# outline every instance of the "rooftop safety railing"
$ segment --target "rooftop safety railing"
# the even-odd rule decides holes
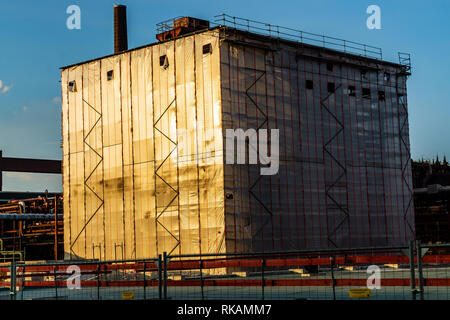
[[[236,17],[225,14],[222,14],[215,16],[215,24],[226,26],[241,30],[268,36],[297,42],[307,44],[318,46],[325,48],[337,50],[370,58],[378,59],[382,60],[382,52],[381,48],[356,42],[318,34],[303,31],[248,19]]]

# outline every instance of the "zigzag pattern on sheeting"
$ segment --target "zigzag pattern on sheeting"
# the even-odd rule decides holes
[[[159,220],[171,205],[175,201],[179,195],[179,190],[176,189],[165,180],[158,172],[166,161],[167,161],[174,151],[177,150],[178,146],[177,142],[173,141],[169,136],[156,127],[157,125],[165,114],[173,105],[176,107],[175,98],[172,101],[153,124],[154,132],[157,131],[171,143],[175,146],[173,148],[155,170],[155,179],[159,178],[163,181],[166,186],[172,190],[175,194],[171,199],[167,205],[163,208],[161,212],[156,211],[156,219],[157,224],[161,226],[177,243],[176,244],[167,255],[171,256],[171,254],[180,244],[180,239],[178,238]],[[155,197],[156,210],[158,209],[158,197]],[[156,153],[155,158],[156,160]],[[155,191],[156,194],[156,188]]]
[[[407,153],[406,154],[407,158],[405,163],[402,167],[402,177],[403,181],[407,188],[408,192],[408,198],[406,206],[403,215],[403,219],[406,224],[409,228],[410,232],[414,233],[414,229],[411,225],[407,217],[413,200],[413,191],[408,180],[409,175],[407,171],[411,159],[410,148],[407,142],[405,141],[404,136],[409,136],[407,131],[408,127],[408,113],[405,101],[403,95],[397,94],[399,104],[402,108],[402,112],[399,112],[399,117],[404,116],[403,122],[401,120],[400,134],[400,138],[401,142]]]
[[[254,106],[258,112],[262,114],[263,118],[263,122],[259,125],[256,131],[256,135],[258,132],[268,121],[268,116],[259,106],[249,93],[251,89],[255,87],[257,83],[266,73],[266,71],[262,70],[245,68],[252,71],[260,73],[260,75],[252,82],[250,86],[246,88],[245,93],[246,96]],[[250,195],[260,204],[266,213],[266,217],[261,226],[252,236],[254,238],[261,233],[264,228],[269,222],[273,216],[273,213],[253,191],[253,190],[260,181],[262,177],[260,174],[257,179],[253,183],[250,187],[249,190]]]
[[[73,247],[81,235],[85,230],[87,226],[97,214],[104,205],[104,199],[97,194],[94,190],[92,186],[90,186],[88,182],[94,173],[103,161],[103,154],[99,154],[88,142],[88,138],[92,132],[98,124],[102,119],[102,113],[100,112],[89,103],[83,99],[83,102],[87,104],[89,108],[93,110],[97,115],[98,117],[95,122],[86,135],[83,139],[83,143],[88,146],[90,150],[94,152],[94,153],[99,159],[98,163],[94,167],[88,176],[84,181],[85,193],[86,195],[86,189],[90,191],[100,202],[99,206],[97,207],[89,218],[85,223],[80,231],[72,243],[70,247],[71,253],[75,255],[74,250],[73,252]]]
[[[332,142],[344,131],[344,125],[337,117],[328,107],[325,102],[343,85],[339,84],[334,91],[329,93],[325,98],[320,101],[321,105],[331,116],[334,120],[339,126],[337,131],[333,135],[323,146],[324,153],[328,155],[338,166],[341,170],[341,172],[337,178],[333,181],[331,185],[327,185],[325,181],[325,191],[327,198],[331,200],[332,202],[344,215],[343,219],[338,223],[332,231],[327,234],[327,239],[333,246],[337,248],[339,246],[332,239],[345,222],[349,219],[348,205],[339,203],[332,193],[333,190],[336,186],[342,179],[347,177],[347,171],[345,166],[333,155],[332,151],[329,147]]]

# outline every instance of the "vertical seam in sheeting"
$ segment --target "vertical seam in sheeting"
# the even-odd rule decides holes
[[[177,210],[178,218],[178,237],[176,246],[178,246],[178,251],[181,256],[181,225],[180,218],[181,220],[180,211],[180,200],[179,165],[180,164],[179,157],[179,150],[178,146],[179,142],[178,137],[178,112],[177,93],[177,89],[176,66],[176,40],[173,40],[173,49],[174,71],[174,88],[175,98],[174,96],[175,102],[175,123],[176,121],[175,130],[176,139],[177,159],[177,165],[176,163],[177,171],[177,200],[178,206]]]
[[[319,74],[319,93],[320,91],[319,99],[320,103],[319,107],[321,116],[322,143],[323,149],[322,147],[323,161],[323,177],[324,187],[325,213],[326,235],[327,239],[326,240],[326,245],[329,249],[330,245],[329,219],[328,208],[328,194],[327,189],[328,191],[327,180],[328,177],[327,172],[327,166],[325,156],[325,146],[326,142],[324,125],[325,127],[325,118],[322,105],[322,94],[323,80],[325,80],[325,86],[327,86],[328,80],[328,72],[326,69],[325,75],[325,79],[323,79],[322,69],[321,62],[318,62]],[[331,160],[329,170],[330,168],[330,176],[334,176],[333,163]],[[328,114],[328,127],[330,130],[330,117]],[[321,235],[321,241],[323,240]]]
[[[327,236],[328,234],[328,202],[326,192],[327,185],[326,180],[326,173],[325,152],[323,148],[322,149],[322,176],[324,189],[323,198],[325,201],[325,222],[327,230]],[[320,102],[322,98],[322,75],[320,71],[320,62],[317,62],[317,66],[319,69],[318,75],[319,81],[318,80],[319,90],[319,105],[316,111],[321,114],[319,115],[320,119],[321,137],[322,138],[321,143],[322,146],[324,145],[324,132],[323,127],[324,121],[322,109]],[[319,199],[318,208],[319,216],[318,214],[319,228],[319,247],[322,248],[322,217],[320,207],[320,193],[318,193],[318,201]],[[319,178],[319,170],[317,167],[317,178]],[[313,102],[316,106],[315,100],[313,95]],[[311,63],[313,68],[314,71],[314,65],[315,64]],[[329,247],[328,240],[326,246]],[[316,152],[318,145],[316,143]],[[319,179],[316,180],[319,182]]]
[[[280,248],[282,252],[284,248],[283,239],[282,220],[283,210],[282,212],[281,197],[281,179],[279,174],[278,176],[278,200],[277,213],[279,217],[279,234]],[[275,58],[274,61],[274,101],[275,119],[276,127],[278,127],[278,122],[279,120],[277,114],[278,116],[277,107],[277,91],[276,84],[277,82],[275,78],[276,74],[275,68]],[[282,81],[282,65],[281,67],[282,61],[281,62],[280,65],[281,83]],[[283,133],[285,132],[285,128],[283,128]],[[282,53],[280,53],[281,57],[281,59],[282,60]],[[282,166],[281,162],[280,166]],[[285,136],[284,133],[283,136]]]
[[[387,220],[386,197],[385,173],[383,150],[384,141],[383,140],[383,128],[381,114],[381,104],[385,105],[385,100],[380,102],[380,97],[377,91],[378,96],[377,103],[378,101],[378,124],[380,144],[379,149],[380,147],[380,155],[382,172],[381,173],[383,189],[383,203],[384,219],[385,231],[384,229],[386,243],[383,245],[388,245],[388,231],[387,233],[388,227]],[[377,90],[379,92],[380,80],[380,74],[377,70]],[[385,92],[384,83],[383,84],[383,92]],[[384,94],[384,99],[386,98],[386,94]]]
[[[133,197],[132,201],[133,205],[132,213],[133,221],[132,220],[133,226],[133,247],[132,258],[134,254],[135,259],[137,254],[136,247],[136,239],[135,216],[135,176],[134,145],[134,141],[133,118],[133,97],[132,76],[133,78],[132,69],[132,64],[131,60],[132,56],[132,53],[129,53],[129,78],[130,86],[129,84],[130,96],[130,101],[129,99],[130,107],[130,117],[131,135],[131,139],[130,144],[131,142],[132,172],[132,193]]]
[[[392,186],[391,179],[392,175],[389,173],[392,169],[391,164],[391,154],[390,150],[394,147],[389,141],[389,132],[390,126],[388,122],[388,118],[387,116],[390,112],[389,109],[389,105],[388,101],[392,101],[387,97],[391,97],[391,92],[386,89],[386,84],[383,77],[383,88],[385,91],[384,112],[386,116],[386,120],[384,122],[386,142],[387,148],[386,147],[387,153],[387,168],[388,172],[383,173],[388,175],[389,179],[388,188],[385,192],[385,194],[388,189],[389,198],[388,196],[389,202],[387,212],[387,217],[391,224],[390,226],[392,231],[394,228],[393,200]],[[389,233],[390,229],[387,223],[386,229],[386,233]],[[390,240],[388,234],[388,242],[394,240],[395,243],[395,238],[391,237]]]
[[[345,126],[344,103],[344,91],[345,93],[344,85],[341,85],[341,110],[343,130],[342,133],[343,137],[344,149],[344,163],[346,170],[345,174],[346,184],[346,193],[345,197],[346,201],[346,207],[348,216],[347,217],[347,228],[348,226],[347,235],[347,245],[350,249],[351,245],[351,219],[349,207],[349,193],[347,163],[347,150],[346,135]],[[339,79],[341,79],[341,84],[343,83],[342,79],[345,79],[343,73],[343,65],[339,63]],[[347,112],[350,111],[347,103]],[[351,130],[348,132],[351,138]],[[351,122],[349,120],[349,125]],[[348,83],[348,78],[347,81]]]
[[[245,233],[244,224],[243,213],[242,215],[243,209],[243,202],[242,181],[242,173],[240,167],[239,168],[238,166],[240,187],[239,186],[240,192],[239,190],[240,198],[240,213],[241,231],[242,251],[245,252],[246,246]],[[239,51],[236,56],[236,86],[238,94],[237,95],[237,112],[238,124],[238,128],[240,128],[240,96],[239,91],[240,93],[239,80]],[[233,143],[234,145],[234,140]]]
[[[156,140],[154,120],[155,118],[155,104],[154,99],[155,101],[154,82],[154,71],[153,73],[154,67],[154,51],[155,47],[151,47],[151,62],[152,66],[151,70],[152,76],[152,102],[153,106],[152,111],[153,116],[152,120],[153,140],[153,153],[154,165],[153,169],[154,183],[155,205],[154,210],[155,208],[155,245],[156,255],[159,255],[158,241],[157,224],[158,226],[157,218],[158,214],[157,209],[157,185],[156,178],[157,180],[156,170],[157,166],[156,159]],[[159,45],[157,47],[159,53]]]
[[[69,163],[68,164],[68,194],[69,198],[68,200],[69,206],[68,204],[69,210],[68,224],[69,226],[69,240],[70,248],[73,244],[72,243],[72,226],[71,219],[72,215],[71,206],[71,198],[70,185],[71,187],[70,178],[70,168],[71,170],[70,161],[70,125],[69,104],[70,106],[69,97],[69,90],[66,90],[67,110],[67,135],[68,147],[67,158]],[[67,69],[66,75],[67,73],[66,83],[69,78],[70,73],[70,69]],[[72,260],[72,252],[70,249],[70,260]]]
[[[300,88],[299,83],[300,77],[298,57],[296,60],[296,76],[297,98],[297,103],[296,107],[298,111],[298,121],[299,145],[300,143],[299,152],[300,156],[299,160],[300,174],[302,181],[301,187],[302,201],[302,207],[301,212],[302,210],[303,219],[305,221],[304,194],[304,184],[303,180],[304,180],[303,166],[302,155],[303,145],[302,122],[302,112],[301,108],[302,104],[300,98]],[[305,227],[306,223],[303,221],[303,246],[306,247],[306,238]],[[300,238],[298,234],[300,229],[298,225],[298,220],[297,222],[297,244],[298,248],[301,248],[300,242]],[[297,186],[297,177],[295,177],[295,182]],[[297,207],[297,199],[296,201],[296,209]],[[297,198],[297,191],[295,196]]]
[[[350,189],[352,194],[353,202],[352,208],[355,208],[356,199],[355,194],[355,187],[354,170],[355,170],[353,158],[354,157],[353,142],[352,118],[351,102],[351,98],[347,97],[347,111],[349,115],[349,131],[350,146],[346,146],[346,151],[348,147],[352,156],[351,161],[351,183],[352,185]],[[348,236],[349,240],[348,247],[356,246],[357,243],[353,244],[353,234],[351,230],[352,225],[349,217],[349,224],[348,222],[349,232]],[[348,88],[350,80],[348,72],[348,68],[341,65],[341,78],[345,77],[344,76],[343,68],[345,68],[346,75],[345,76],[346,82],[345,84]],[[344,93],[342,95],[342,104],[344,107]],[[348,183],[347,184],[347,203],[349,203],[348,200]],[[357,215],[353,218],[356,220],[355,224],[357,225]],[[343,93],[346,90],[344,85],[343,87]],[[348,206],[349,214],[350,212],[350,206]],[[358,233],[356,230],[355,234],[357,235]]]
[[[254,250],[254,246],[252,228],[252,219],[251,200],[250,193],[248,193],[248,213],[249,223],[250,247],[250,251]],[[245,110],[245,114],[244,118],[247,123],[247,129],[249,129],[249,117],[247,105],[247,98],[245,98],[244,102]],[[247,188],[250,188],[250,163],[246,164],[247,170]],[[245,69],[247,67],[246,54],[246,49],[244,46],[244,51],[243,55],[244,59],[244,63],[243,65]],[[244,72],[244,90],[247,90],[247,86],[246,82],[247,78],[246,74]],[[248,151],[250,152],[250,139],[249,142],[249,146]],[[250,160],[250,154],[248,156],[248,160]],[[255,74],[255,80],[256,78],[256,72]]]
[[[372,143],[372,160],[373,162],[371,170],[371,175],[373,179],[372,186],[374,186],[374,193],[375,214],[374,219],[376,227],[375,245],[379,245],[377,239],[380,235],[379,215],[378,198],[378,189],[376,186],[376,169],[375,165],[376,160],[375,155],[375,132],[375,128],[373,116],[374,111],[373,110],[373,103],[372,98],[374,94],[372,87],[372,81],[371,73],[369,73],[369,79],[368,84],[370,91],[370,100],[369,104],[370,114],[370,131]]]
[[[307,75],[306,68],[306,61],[305,57],[302,58],[303,62],[303,86],[305,93],[305,107],[306,131],[308,142],[306,146],[307,148],[307,154],[309,158],[311,155],[310,151],[311,139],[311,133],[309,129],[310,128],[309,123],[310,121],[308,103],[308,89],[305,88]],[[309,217],[311,221],[311,237],[312,249],[314,246],[314,220],[312,216],[310,211]],[[309,179],[308,183],[311,184],[312,168],[310,161],[307,162],[309,170],[309,176],[308,174]],[[312,205],[312,194],[310,186],[309,189],[309,196],[310,200],[309,205],[311,211]],[[306,219],[305,208],[304,211],[304,231],[306,231]],[[305,235],[305,241],[304,246],[307,247],[308,239]],[[304,183],[303,185],[303,194],[304,192]]]
[[[398,196],[399,192],[398,179],[395,179],[395,202],[396,216],[393,216],[393,220],[394,222],[393,226],[395,229],[395,223],[397,226],[398,231],[397,235],[399,240],[400,240],[400,225],[401,221],[399,220],[398,213],[399,209],[400,211],[400,206]],[[393,147],[394,158],[399,151],[397,151],[397,147],[401,147],[397,144],[397,132],[394,131],[395,126],[394,117],[393,104],[394,99],[396,99],[396,92],[395,90],[394,97],[391,97],[391,106],[390,104],[392,116],[390,117],[391,119],[391,123]],[[398,168],[396,167],[397,163],[395,163],[394,166],[394,175],[396,178],[397,174],[397,170]]]
[[[223,206],[222,210],[223,214],[223,226],[224,230],[223,232],[222,239],[219,243],[224,243],[224,247],[225,247],[224,251],[227,252],[227,220],[226,201],[226,197],[225,170],[226,172],[225,165],[225,150],[224,146],[225,146],[223,139],[224,116],[223,107],[223,97],[224,97],[222,88],[222,56],[220,31],[218,35],[217,48],[219,53],[218,56],[219,60],[218,67],[218,71],[219,75],[218,76],[219,80],[218,82],[219,86],[220,106],[220,123],[221,123],[220,127],[222,134],[221,140],[222,144],[222,159],[221,163],[222,175],[221,180],[222,178],[222,190],[221,190],[223,202]],[[216,138],[216,131],[214,128],[214,135]]]
[[[298,100],[296,106],[293,105],[292,92],[292,87],[294,83],[291,72],[291,56],[288,52],[288,65],[290,101],[290,107],[291,115],[290,119],[291,127],[291,149],[293,162],[294,172],[293,178],[294,186],[294,192],[295,214],[295,233],[296,245],[297,249],[300,248],[299,237],[298,211],[297,192],[297,165],[296,156],[295,150],[296,150],[294,141],[296,141],[294,134],[294,120],[293,113],[294,115],[294,110],[298,105]],[[301,137],[300,126],[298,133]],[[297,113],[297,117],[300,117],[299,113]],[[288,200],[289,198],[289,188],[288,190]],[[289,226],[290,230],[292,230],[292,226]],[[301,144],[301,138],[298,140]],[[299,110],[297,107],[297,112]],[[295,76],[298,77],[298,74]]]
[[[103,220],[103,240],[104,258],[107,259],[106,254],[106,237],[105,216],[105,208],[104,204],[105,198],[105,190],[104,171],[105,169],[103,160],[104,158],[104,134],[103,113],[103,105],[102,86],[103,88],[102,79],[102,60],[100,60],[100,105],[102,117],[101,118],[101,126],[102,148],[101,147],[102,154],[102,188],[103,206],[102,204],[103,217],[102,222]]]
[[[267,51],[265,50],[263,51],[264,67],[264,81],[265,103],[265,108],[267,119],[266,124],[267,128],[267,132],[269,132],[269,115],[268,108],[267,87],[267,72],[266,63],[267,57],[266,59]],[[261,234],[262,248],[262,252],[265,252],[265,232],[264,234],[265,222],[263,216],[263,210],[261,210],[260,213],[261,228],[262,236]],[[270,206],[272,209],[272,200],[270,196]],[[260,198],[262,198],[261,188],[261,184],[260,187]],[[272,153],[272,151],[270,147],[266,148]],[[270,177],[269,176],[269,186],[271,182]],[[268,144],[268,138],[267,140],[266,138],[267,142]],[[273,233],[272,236],[273,238]]]
[[[272,52],[272,69],[273,89],[273,104],[274,118],[273,120],[276,127],[278,127],[277,119],[276,100],[276,89],[275,68],[275,55],[273,51]],[[272,249],[274,252],[275,248],[275,233],[274,229],[275,225],[274,220],[274,215],[272,215],[271,220],[272,218]],[[271,184],[270,188],[272,192],[272,176],[270,176]],[[271,210],[273,214],[273,206],[273,204],[271,201]],[[280,211],[278,206],[278,210],[277,211],[280,215]],[[275,202],[275,208],[276,206],[276,200]],[[281,239],[281,234],[280,237]]]
[[[363,113],[363,133],[364,131],[363,141],[364,145],[363,146],[364,159],[365,169],[366,193],[367,201],[367,212],[369,228],[369,244],[371,247],[373,242],[372,235],[372,230],[371,215],[370,202],[369,198],[370,198],[369,190],[368,177],[369,176],[368,171],[367,154],[366,143],[366,139],[365,135],[366,131],[366,127],[364,119],[364,114],[366,103],[364,103],[364,99],[365,99],[362,94],[362,91],[363,85],[361,80],[361,101],[362,101],[361,105]]]
[[[229,106],[231,128],[233,128],[233,110],[231,80],[231,61],[230,57],[231,53],[231,47],[227,42],[225,45],[227,49],[228,55],[227,53],[228,59],[228,81],[229,99],[230,97]],[[234,193],[236,193],[235,179],[235,175],[234,174],[235,169],[234,165],[230,164],[231,165],[228,165],[232,172],[233,186],[233,210],[234,232],[234,252],[237,252],[237,240],[236,209],[236,202],[234,198]]]
[[[82,120],[83,130],[82,128],[83,139],[83,141],[85,136],[84,119],[84,76],[83,78],[84,74],[85,65],[82,65],[81,68],[82,72],[81,77],[81,86],[82,108],[81,112],[82,116]],[[86,224],[86,186],[84,182],[83,185],[83,197],[84,219],[83,224]],[[86,181],[85,172],[86,162],[84,148],[84,141],[83,144],[83,182]],[[87,254],[87,232],[85,232],[84,241],[84,256],[88,255]],[[88,79],[89,77],[89,69],[88,71]]]
[[[363,207],[363,179],[362,179],[364,172],[365,168],[361,169],[362,168],[361,163],[361,153],[362,153],[365,154],[364,148],[361,152],[361,140],[358,133],[360,131],[358,115],[358,109],[361,108],[362,104],[358,104],[358,97],[362,89],[362,82],[359,83],[360,87],[358,89],[356,86],[356,72],[353,68],[353,82],[355,85],[355,104],[354,102],[355,107],[356,131],[357,145],[358,157],[357,155],[358,163],[358,170],[359,190],[360,204],[361,214],[359,215],[360,219],[360,223],[361,231],[358,235],[362,235],[363,240],[366,241],[366,235],[365,228],[366,230],[365,218],[363,218],[363,213],[364,209],[369,209]],[[367,237],[370,243],[371,242],[369,234]],[[364,167],[366,165],[364,161]],[[362,129],[364,130],[364,126]]]
[[[289,191],[289,172],[287,164],[288,160],[288,151],[286,139],[287,133],[285,106],[284,77],[284,54],[285,53],[281,52],[281,62],[280,66],[281,80],[281,96],[282,100],[283,128],[284,145],[285,163],[286,181],[285,185],[286,187],[286,191],[285,195],[287,200],[286,202],[287,208],[287,218],[286,239],[286,244],[289,249],[291,245],[290,222],[290,212],[289,195],[288,197]],[[280,222],[281,234],[283,234],[284,225],[283,224],[283,215],[281,210],[280,215]],[[281,196],[281,178],[279,174],[279,178],[280,184],[280,198]],[[281,208],[281,200],[280,202],[280,210]]]
[[[197,61],[196,48],[196,41],[197,35],[193,35],[193,47],[194,55],[193,53],[194,61],[194,76],[195,98],[195,124],[196,122],[195,131],[196,148],[197,176],[196,182],[197,184],[197,204],[198,202],[197,216],[199,225],[198,232],[198,242],[199,254],[202,254],[201,231],[201,205],[200,196],[201,198],[200,191],[200,171],[199,167],[200,157],[199,151],[198,130],[199,130],[198,125],[198,100],[197,93],[198,95],[197,80],[197,66],[196,59]]]
[[[120,117],[121,125],[120,123],[121,131],[121,137],[122,145],[121,149],[122,169],[122,222],[123,228],[122,249],[124,257],[127,257],[126,252],[126,238],[125,215],[126,210],[125,207],[125,177],[124,166],[125,168],[124,159],[124,142],[123,119],[123,105],[122,82],[122,56],[119,59],[119,82],[120,104]]]

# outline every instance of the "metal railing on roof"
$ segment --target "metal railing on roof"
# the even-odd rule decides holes
[[[303,31],[262,22],[232,16],[225,14],[221,14],[214,17],[216,24],[231,27],[237,29],[268,36],[323,47],[325,48],[337,50],[370,58],[378,59],[382,60],[382,52],[381,48],[347,40],[321,35]]]
[[[173,18],[160,22],[156,24],[157,29],[157,33],[161,33],[174,29],[174,22],[179,19],[183,17],[182,16],[178,16],[174,18]]]

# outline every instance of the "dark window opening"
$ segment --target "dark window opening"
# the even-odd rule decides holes
[[[378,97],[379,101],[384,101],[385,99],[385,92],[383,91],[378,91]]]
[[[335,91],[335,83],[331,82],[328,82],[327,87],[329,93],[334,93]]]
[[[108,72],[107,70],[107,80],[109,81],[113,79],[113,70],[109,70]]]
[[[360,72],[362,77],[365,78],[367,78],[367,70],[366,69],[362,69]]]
[[[203,45],[203,54],[213,53],[212,52],[212,47],[210,43],[209,44]]]
[[[227,193],[226,195],[226,199],[230,200],[234,198],[233,194],[231,193]]]
[[[327,71],[333,71],[333,64],[331,63],[327,63],[326,65]]]
[[[385,72],[383,78],[383,79],[385,82],[389,82],[390,80],[390,74]]]
[[[370,99],[370,97],[371,93],[370,88],[362,88],[362,96],[363,98]]]
[[[165,69],[167,69],[169,65],[168,59],[166,55],[162,55],[161,57],[160,55],[160,66],[164,68]]]
[[[68,86],[69,93],[70,92],[74,92],[78,91],[76,89],[76,83],[73,79],[73,81],[69,81]]]
[[[349,85],[348,88],[348,95],[354,97],[356,96],[356,90],[355,86]]]
[[[306,84],[306,89],[313,89],[313,81],[311,80],[306,80],[305,86]]]

